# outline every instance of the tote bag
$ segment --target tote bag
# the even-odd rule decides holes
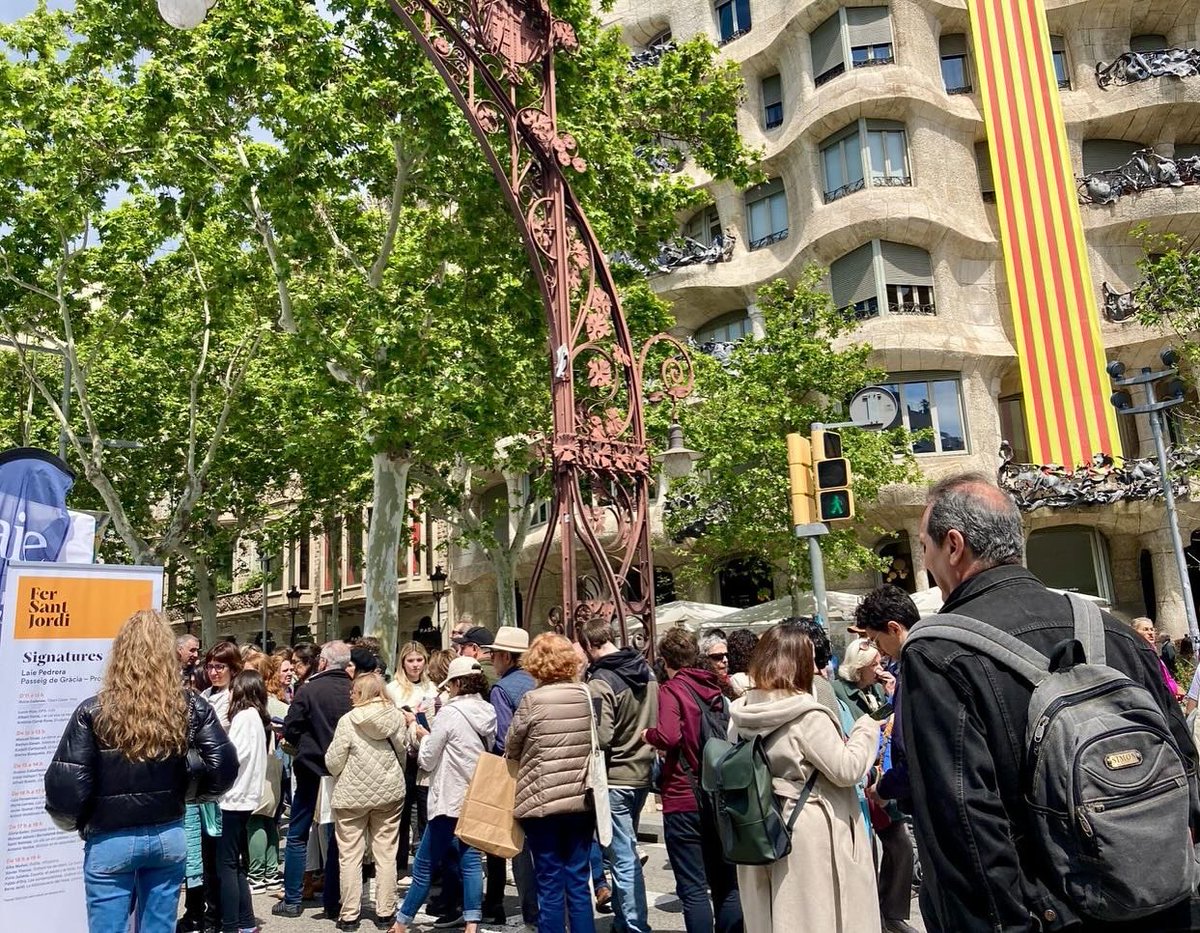
[[[462,842],[484,853],[508,859],[514,858],[524,847],[524,832],[514,817],[515,797],[519,762],[485,752],[481,754],[465,796],[455,833]]]
[[[282,788],[283,761],[272,737],[260,799],[260,805],[254,812],[255,816],[274,817],[279,805]]]
[[[588,687],[581,685],[588,703],[590,732],[590,751],[586,786],[591,795],[596,823],[596,836],[601,846],[606,848],[611,845],[613,827],[607,775],[607,767],[604,752],[599,744],[591,692]]]

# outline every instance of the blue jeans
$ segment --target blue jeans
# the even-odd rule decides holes
[[[620,933],[650,933],[646,892],[643,872],[636,850],[636,827],[649,792],[648,788],[609,787],[609,795],[613,827],[611,845],[605,849],[606,862],[611,873],[614,905],[614,929]]]
[[[605,871],[602,849],[597,841],[593,840],[590,853],[590,864],[593,890],[598,892],[601,888],[610,887]]]
[[[429,896],[433,868],[441,864],[452,849],[457,853],[463,888],[463,917],[465,922],[479,922],[482,918],[483,881],[480,852],[462,844],[454,835],[458,817],[436,816],[428,820],[412,868],[412,882],[396,915],[396,921],[408,927]]]
[[[538,933],[565,933],[569,919],[571,933],[594,933],[595,926],[590,886],[590,855],[595,826],[594,814],[587,812],[521,819],[526,836],[526,844],[533,858],[537,882],[539,907]]]
[[[313,824],[319,795],[320,777],[305,767],[295,764],[296,789],[294,793],[284,860],[284,901],[297,906],[301,900],[309,834]],[[327,917],[337,917],[340,912],[340,886],[339,855],[334,834],[330,831],[325,870],[323,905]]]
[[[86,840],[84,848],[84,878],[89,933],[127,933],[131,910],[136,912],[138,933],[173,933],[176,924],[180,892],[186,870],[187,854],[186,835],[181,821],[94,834]]]

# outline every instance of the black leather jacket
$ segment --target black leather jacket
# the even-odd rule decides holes
[[[94,719],[99,707],[97,696],[80,703],[68,724],[44,779],[46,810],[61,829],[78,831],[82,837],[128,828],[172,822],[183,819],[188,778],[185,755],[150,761],[130,761],[121,751],[101,746],[94,730]],[[215,800],[233,784],[238,772],[237,754],[209,704],[200,696],[191,697],[193,745],[205,762],[206,770],[200,784],[200,800]]]
[[[1030,844],[1031,825],[1020,782],[1031,688],[1014,674],[968,648],[938,638],[907,642],[902,654],[903,728],[916,834],[923,870],[921,910],[929,933],[1001,933],[1068,930],[1092,933],[1142,933],[1197,929],[1193,919],[1200,919],[1200,903],[1185,902],[1168,912],[1127,924],[1082,923],[1060,892],[1058,881],[1039,871],[1037,850]],[[1048,657],[1074,633],[1068,599],[1047,589],[1022,566],[1003,566],[986,570],[959,585],[941,611],[975,617],[1011,634]],[[1179,707],[1165,688],[1156,654],[1129,627],[1105,615],[1107,664],[1146,687],[1160,702],[1178,746],[1192,759],[1193,831],[1200,827],[1200,805],[1194,773],[1196,753]]]

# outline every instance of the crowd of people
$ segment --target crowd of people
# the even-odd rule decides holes
[[[582,620],[573,637],[458,621],[448,649],[431,653],[414,641],[397,651],[393,673],[373,638],[264,651],[224,640],[203,652],[191,635],[176,640],[161,613],[137,612],[115,639],[100,693],[76,710],[46,777],[47,808],[59,825],[83,835],[89,930],[123,932],[133,912],[139,933],[260,931],[251,894],[274,892],[274,917],[297,918],[314,897],[338,930],[357,930],[366,919],[382,930],[405,933],[423,911],[438,929],[506,924],[507,861],[468,846],[455,836],[470,782],[485,752],[516,761],[515,818],[524,830],[524,849],[510,861],[523,923],[542,933],[593,933],[597,913],[611,912],[618,933],[649,933],[650,919],[638,831],[643,810],[655,799],[687,933],[908,933],[914,889],[930,932],[1199,929],[1200,905],[1193,893],[1127,922],[1088,914],[1048,864],[1023,780],[1030,687],[985,652],[948,637],[923,636],[918,610],[904,591],[886,584],[864,596],[836,660],[827,628],[811,618],[786,618],[763,632],[668,628],[657,642],[654,666],[634,647],[621,647],[608,620]],[[1071,605],[1023,569],[1021,519],[1011,500],[983,476],[965,475],[934,486],[921,528],[924,565],[945,598],[945,612],[986,622],[1046,655],[1060,657],[1073,636]],[[718,733],[729,741],[757,743],[791,841],[786,855],[761,864],[735,864],[724,857],[718,799],[704,789],[704,738]],[[1101,634],[1108,665],[1145,692],[1164,722],[1161,741],[1183,763],[1191,802],[1178,825],[1154,827],[1157,842],[1200,831],[1195,747],[1154,636],[1105,616]],[[364,882],[375,892],[364,918]]]

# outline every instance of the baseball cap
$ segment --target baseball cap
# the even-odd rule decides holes
[[[490,647],[493,643],[494,638],[492,632],[487,628],[480,626],[476,626],[469,629],[461,635],[454,636],[452,642],[457,645],[474,644],[483,647]]]
[[[465,657],[458,657],[453,659],[449,665],[446,678],[438,686],[439,691],[445,689],[452,680],[474,674],[483,674],[482,668],[478,661],[473,658]]]

